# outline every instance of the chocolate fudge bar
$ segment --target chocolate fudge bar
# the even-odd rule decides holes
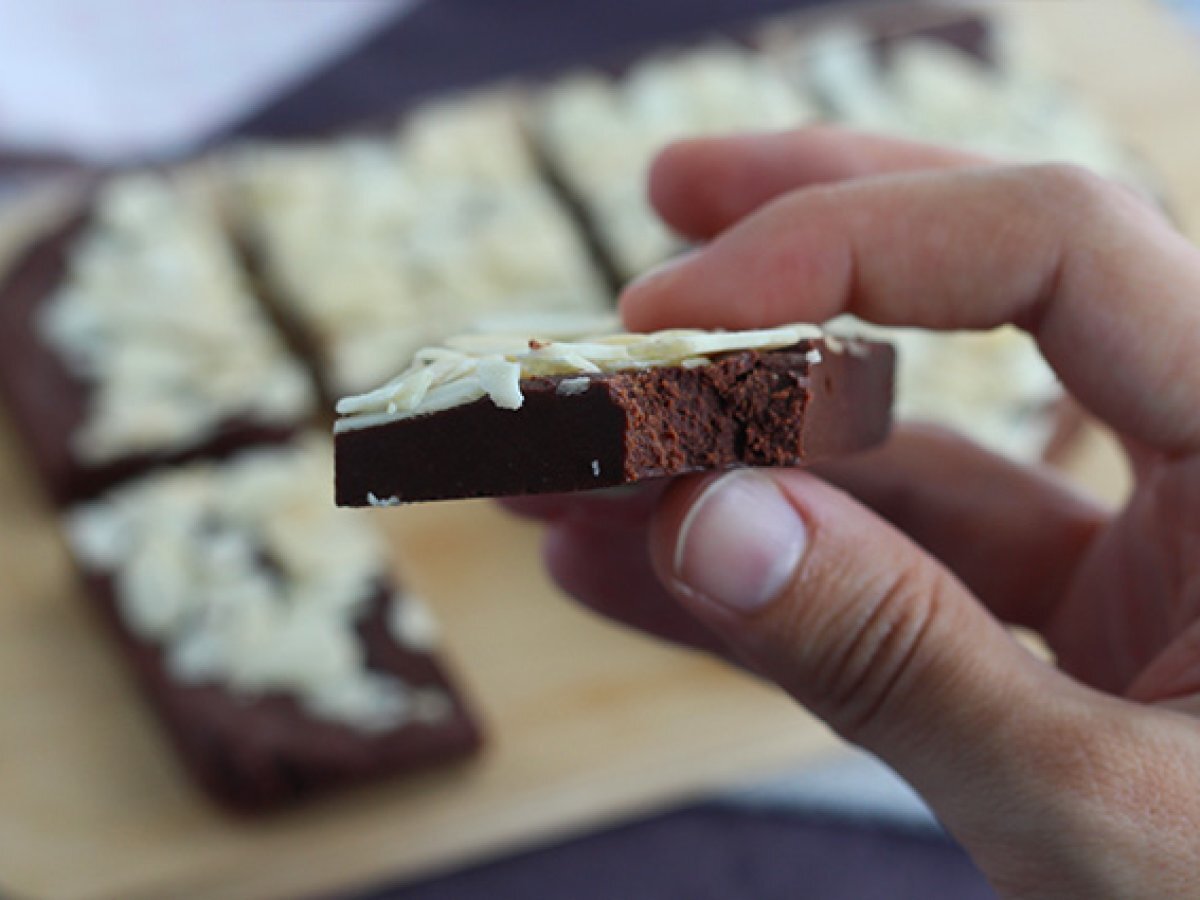
[[[946,21],[944,10],[918,31],[904,13],[880,8],[875,23],[865,16],[821,29],[802,24],[771,29],[763,44],[792,82],[812,92],[834,121],[859,129],[954,146],[1001,159],[1034,163],[1052,161],[1071,162],[1155,192],[1147,171],[1099,116],[1054,74],[1039,40],[1009,21],[958,10]]]
[[[385,548],[359,514],[334,509],[324,488],[332,460],[326,438],[298,445],[248,451],[221,462],[197,463],[149,475],[68,513],[68,535],[90,592],[190,771],[213,796],[235,810],[254,811],[286,803],[329,788],[465,756],[480,746],[480,732],[437,659],[437,629],[421,601],[390,584]]]
[[[408,364],[414,351],[464,328],[474,319],[504,313],[599,313],[611,309],[611,296],[566,210],[543,180],[519,126],[517,105],[509,94],[494,93],[435,103],[412,112],[396,132],[306,144],[261,143],[245,145],[229,156],[233,202],[251,260],[286,322],[312,352],[330,398],[369,389]]]
[[[303,368],[289,355],[248,291],[213,210],[196,184],[153,174],[120,175],[104,183],[85,203],[90,207],[32,245],[0,290],[0,389],[54,500],[65,504],[89,497],[122,480],[161,463],[226,452],[243,445],[283,440],[312,414],[316,394]]]
[[[882,441],[889,431],[894,357],[889,345],[873,342],[841,342],[813,326],[800,325],[748,332],[668,331],[645,335],[622,334],[568,341],[466,336],[420,352],[410,369],[377,391],[340,401],[336,426],[336,500],[343,506],[381,505],[441,499],[571,491],[620,485],[656,477],[739,466],[789,466],[864,449]]]

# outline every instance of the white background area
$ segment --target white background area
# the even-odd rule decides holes
[[[0,150],[64,152],[102,162],[182,151],[225,124],[255,109],[416,4],[414,0],[65,0],[0,0]]]

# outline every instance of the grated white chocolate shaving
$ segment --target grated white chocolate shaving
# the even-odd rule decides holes
[[[360,515],[332,506],[326,488],[333,467],[328,443],[315,441],[304,446],[248,452],[223,463],[197,463],[144,478],[68,514],[68,537],[86,568],[112,577],[120,616],[133,634],[160,647],[169,675],[185,683],[219,684],[236,695],[254,699],[270,692],[291,695],[310,714],[371,732],[390,729],[448,708],[448,701],[425,698],[433,689],[417,688],[394,676],[368,669],[358,624],[389,578],[385,547]],[[436,629],[420,602],[393,593],[385,619],[395,641],[416,652],[426,652],[436,641]]]
[[[565,378],[556,385],[556,394],[564,396],[574,396],[585,392],[591,384],[591,379],[584,377],[575,377],[571,378]]]
[[[825,339],[830,352],[840,352],[853,341],[836,341],[815,325],[798,324],[766,329],[727,332],[677,329],[645,334],[625,333],[568,336],[563,328],[556,339],[508,334],[471,334],[448,339],[445,346],[420,349],[409,369],[376,390],[339,400],[337,432],[367,427],[443,410],[488,396],[500,408],[516,410],[524,403],[520,384],[524,378],[565,376],[554,389],[564,397],[586,392],[592,375],[626,370],[681,365],[690,368],[709,364],[715,356],[737,351],[780,349],[808,339]],[[820,362],[820,352],[813,348],[806,359],[814,365]]]
[[[503,357],[496,356],[485,358],[479,361],[476,367],[476,374],[482,387],[497,407],[513,410],[520,408],[524,400],[520,386],[520,380],[522,376],[522,368],[519,362],[509,360]]]

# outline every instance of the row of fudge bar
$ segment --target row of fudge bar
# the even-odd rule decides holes
[[[1148,177],[1096,114],[1048,74],[1033,35],[995,19],[973,41],[954,41],[954,28],[892,38],[843,21],[827,28],[771,23],[752,39],[757,49],[729,42],[642,60],[617,78],[598,70],[578,71],[560,79],[539,94],[533,106],[532,128],[552,170],[581,207],[607,259],[622,279],[631,279],[676,251],[681,243],[658,222],[645,197],[645,172],[662,145],[680,137],[795,127],[820,120],[913,139],[952,145],[1004,160],[1073,162],[1138,186]]]
[[[188,767],[218,799],[237,809],[259,809],[294,800],[323,788],[462,755],[479,745],[479,730],[437,660],[419,604],[393,586],[379,540],[356,514],[334,509],[329,439],[295,441],[322,418],[318,384],[346,388],[402,363],[411,348],[472,315],[604,308],[608,298],[561,205],[533,173],[532,156],[504,105],[486,99],[428,110],[394,134],[321,146],[270,149],[253,147],[179,172],[126,174],[101,183],[71,220],[33,245],[4,286],[0,323],[13,341],[0,362],[0,388],[67,526],[90,596],[113,630]]]
[[[183,173],[123,175],[100,186],[85,210],[30,250],[4,287],[0,316],[12,342],[0,361],[0,384],[50,491],[60,505],[69,542],[93,605],[111,630],[186,767],[213,797],[234,810],[259,811],[295,801],[324,789],[467,755],[480,745],[480,730],[439,660],[429,612],[393,580],[383,543],[367,521],[331,507],[332,454],[328,436],[308,434],[320,406],[309,371],[292,352],[255,295],[223,216],[209,171]]]
[[[991,111],[998,121],[1024,123],[1023,140],[1036,152],[1038,132],[1027,123],[1069,121],[1065,135],[1093,135],[1078,146],[1117,146],[1083,115],[1031,117],[1032,95],[1058,97],[1014,62],[988,68],[944,42],[912,39],[890,53],[890,67],[866,82],[869,39],[835,34],[789,42],[776,35],[769,54],[728,45],[649,59],[619,78],[581,74],[562,79],[540,95],[530,110],[511,94],[494,94],[417,111],[397,132],[307,145],[253,145],[232,154],[216,183],[261,275],[253,287],[270,296],[294,343],[309,350],[327,398],[363,391],[402,367],[413,350],[458,330],[471,319],[500,311],[603,310],[608,296],[573,224],[544,182],[521,130],[524,124],[586,215],[609,266],[625,278],[666,257],[679,243],[656,221],[643,196],[644,169],[657,146],[682,134],[789,126],[812,120],[822,106],[836,117],[881,127],[888,122],[855,118],[855,106],[827,86],[844,84],[842,94],[858,98],[867,82],[878,94],[891,84],[965,82],[971,90],[954,106],[934,90],[907,89],[905,105],[885,99],[861,107],[899,109],[895,122],[936,123],[941,118],[959,125],[933,134],[940,139],[985,130],[960,124],[969,109]],[[1004,451],[1035,457],[1051,425],[1044,412],[1058,392],[1056,381],[1027,341],[1011,330],[987,339],[1010,368],[978,363],[977,340],[896,334],[902,346],[899,394],[902,411],[950,422]],[[840,81],[827,75],[830,58],[860,74]],[[928,377],[949,365],[979,377],[949,380]],[[983,380],[990,390],[958,391],[957,386]],[[1084,160],[1104,169],[1105,162],[1093,153]],[[803,86],[820,86],[821,104]],[[1078,108],[1059,99],[1053,110]],[[900,74],[927,71],[924,79]],[[979,393],[996,399],[979,404]]]

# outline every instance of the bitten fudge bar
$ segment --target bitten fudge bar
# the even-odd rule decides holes
[[[882,441],[889,430],[894,356],[889,344],[863,341],[843,342],[808,324],[755,331],[733,332],[668,331],[645,335],[621,334],[570,341],[467,336],[419,352],[411,368],[379,390],[340,401],[336,426],[336,500],[341,506],[383,505],[426,500],[570,491],[619,485],[660,476],[740,466],[787,466],[864,449]]]
[[[53,497],[64,505],[89,497],[156,464],[227,451],[248,444],[283,440],[311,415],[316,401],[310,379],[274,332],[246,286],[202,180],[146,174],[119,175],[105,182],[90,199],[89,209],[32,247],[0,290],[0,388]]]
[[[69,513],[67,531],[91,593],[191,772],[215,797],[231,807],[251,811],[295,800],[320,790],[462,756],[480,744],[479,732],[437,660],[437,630],[421,601],[390,583],[385,548],[359,513],[332,508],[325,488],[332,460],[327,438],[294,446],[248,451],[223,462],[198,463],[147,476]]]

